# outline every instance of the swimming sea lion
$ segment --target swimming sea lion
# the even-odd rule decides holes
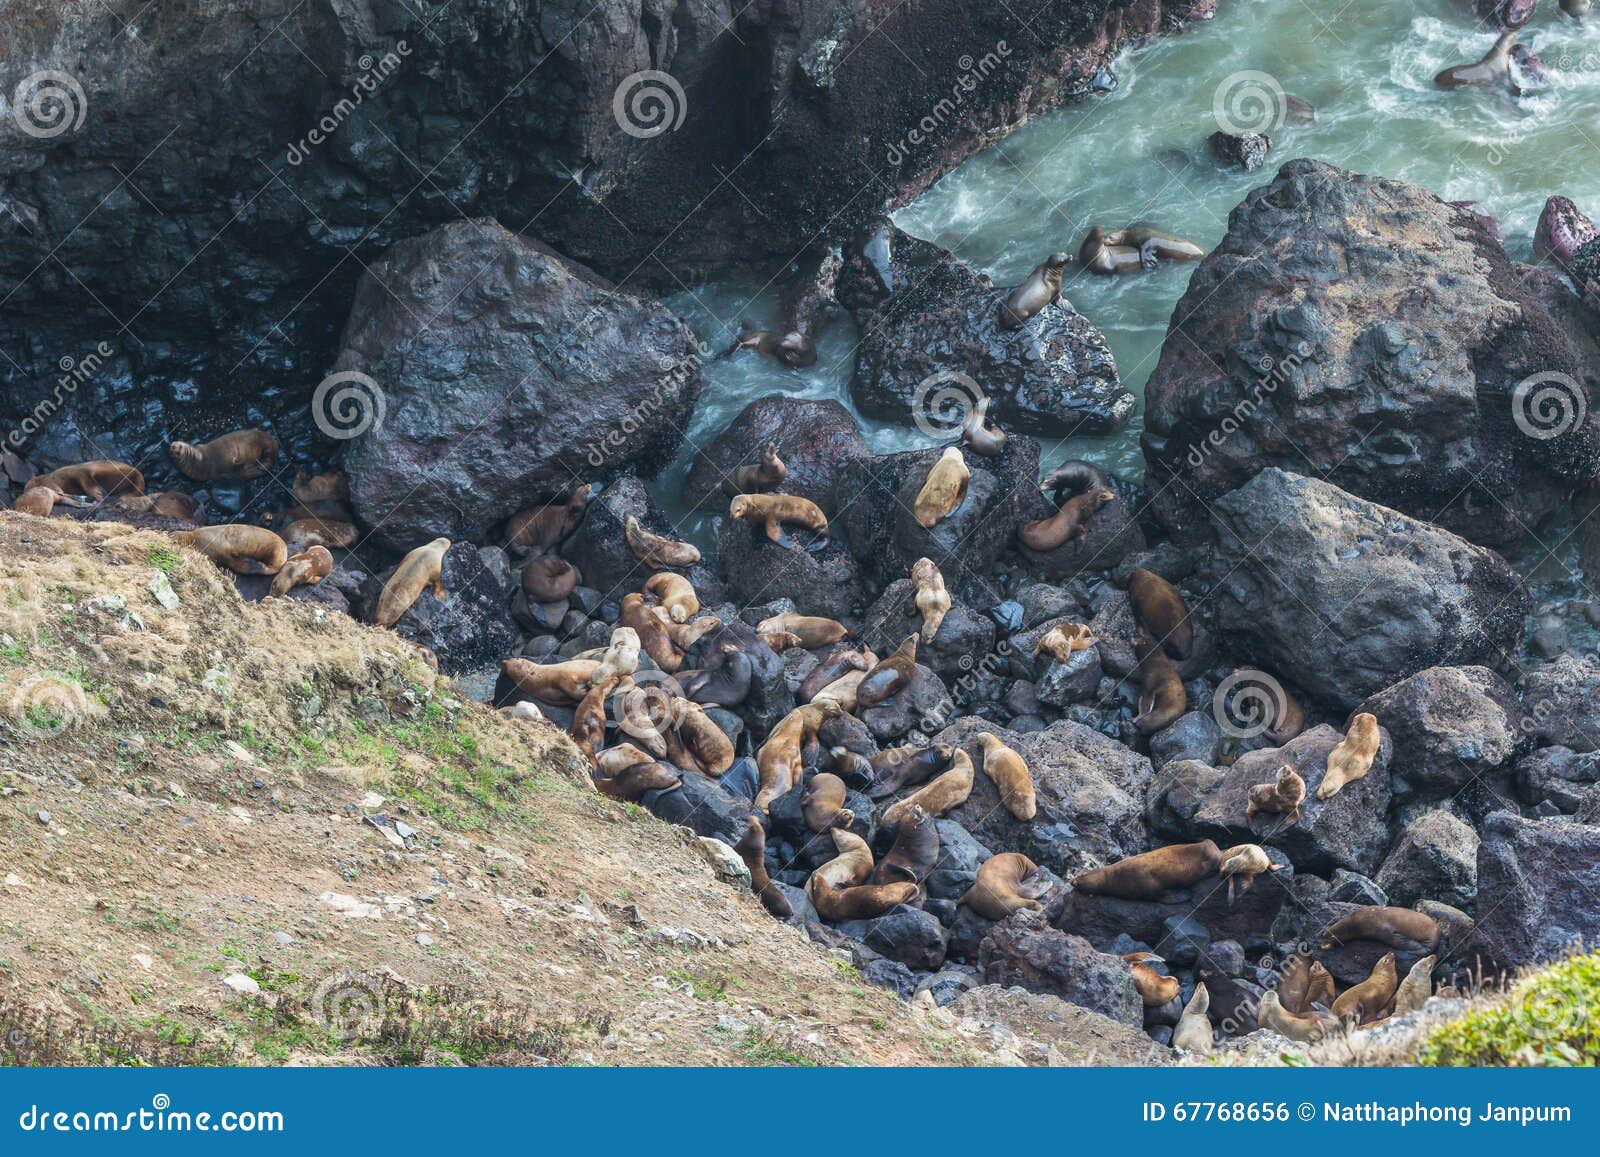
[[[761,448],[761,459],[757,464],[736,467],[723,482],[724,493],[730,497],[738,495],[765,492],[776,489],[787,477],[787,466],[778,455],[776,442],[767,442]]]
[[[769,540],[786,547],[794,545],[782,528],[785,523],[798,525],[822,537],[827,537],[829,532],[827,518],[816,504],[808,499],[794,495],[740,494],[731,500],[729,514],[733,520],[761,523]]]
[[[1152,735],[1167,728],[1188,710],[1187,693],[1176,668],[1159,646],[1142,635],[1133,641],[1133,648],[1138,661],[1137,673],[1140,679],[1139,714],[1134,721],[1141,734]]]
[[[517,554],[548,552],[554,549],[573,533],[583,521],[593,489],[592,484],[579,484],[573,490],[565,503],[549,504],[520,511],[506,521],[507,548]]]
[[[96,460],[59,468],[51,472],[33,476],[24,486],[24,491],[45,486],[60,493],[98,500],[122,494],[142,495],[145,491],[145,481],[141,472],[129,465],[111,460]]]
[[[985,457],[995,457],[1002,453],[1006,440],[1006,435],[998,426],[992,427],[987,426],[987,413],[991,400],[986,396],[979,399],[970,407],[962,425],[962,442],[978,454]]]
[[[852,671],[867,672],[878,662],[871,651],[848,649],[840,649],[818,664],[802,681],[796,699],[803,703],[811,702],[824,688]]]
[[[1112,275],[1154,269],[1160,260],[1187,262],[1200,260],[1205,255],[1203,249],[1191,242],[1141,223],[1136,223],[1122,229],[1109,231],[1097,226],[1090,229],[1080,249],[1079,260],[1082,266],[1095,274]]]
[[[952,446],[947,448],[931,469],[913,504],[913,515],[919,526],[929,530],[958,508],[966,498],[970,475],[959,448]]]
[[[791,790],[803,774],[802,749],[808,743],[815,742],[817,729],[829,718],[834,718],[842,713],[841,705],[829,699],[798,706],[775,725],[756,755],[760,787],[753,803],[755,809],[764,813],[769,810],[771,802]]]
[[[1259,845],[1245,844],[1225,849],[1222,853],[1222,861],[1218,869],[1219,875],[1228,880],[1228,902],[1231,907],[1238,896],[1249,890],[1258,875],[1275,872],[1278,868]]]
[[[1434,78],[1434,84],[1442,89],[1453,90],[1470,85],[1491,86],[1502,86],[1514,95],[1520,95],[1520,91],[1511,74],[1510,67],[1511,51],[1520,34],[1520,30],[1510,30],[1501,34],[1484,57],[1473,63],[1456,65],[1439,72]]]
[[[1291,765],[1285,764],[1278,770],[1276,782],[1253,785],[1248,792],[1245,818],[1247,826],[1256,814],[1263,812],[1285,816],[1284,826],[1292,825],[1301,818],[1301,808],[1307,791],[1304,780]]]
[[[333,569],[333,559],[329,551],[321,546],[312,546],[306,550],[289,557],[275,576],[268,592],[269,596],[280,597],[287,595],[290,590],[299,585],[318,585]]]
[[[306,506],[321,502],[342,503],[349,498],[349,482],[347,473],[342,470],[336,470],[313,476],[302,469],[297,471],[291,490],[296,502]]]
[[[1214,1045],[1213,1029],[1208,1014],[1210,999],[1209,991],[1203,983],[1197,983],[1193,994],[1185,1007],[1172,1035],[1171,1042],[1173,1048],[1202,1055],[1212,1052]]]
[[[441,537],[408,552],[382,590],[373,622],[380,627],[392,627],[420,597],[424,589],[430,587],[435,597],[442,601],[450,597],[442,584],[441,569],[444,557],[451,547],[451,539]]]
[[[837,776],[827,772],[819,772],[808,781],[802,794],[801,807],[806,826],[813,832],[817,833],[836,827],[848,827],[855,821],[853,812],[844,807],[847,789],[844,781]]]
[[[913,806],[918,806],[931,816],[939,817],[964,803],[970,795],[975,778],[975,769],[971,759],[958,747],[954,752],[950,768],[909,796],[890,806],[882,815],[880,825],[886,829],[892,829],[906,817]]]
[[[1592,0],[1559,0],[1559,6],[1562,12],[1573,19],[1581,19],[1589,13],[1593,6]]]
[[[152,494],[138,495],[121,495],[112,500],[112,508],[148,513],[183,521],[197,522],[198,506],[193,496],[179,491],[164,491]]]
[[[808,649],[824,646],[850,638],[851,630],[833,619],[817,616],[807,616],[790,612],[769,617],[758,624],[756,629],[759,634],[791,633],[797,637],[800,645]]]
[[[1397,988],[1394,998],[1393,1016],[1399,1016],[1409,1012],[1420,1010],[1431,996],[1433,988],[1431,973],[1437,962],[1437,956],[1431,954],[1417,960]]]
[[[1026,763],[1019,754],[1007,746],[995,735],[986,732],[978,735],[977,740],[983,751],[982,770],[998,789],[1002,802],[1015,818],[1025,822],[1030,821],[1037,815],[1037,803],[1033,779]]]
[[[673,642],[665,626],[650,610],[641,594],[631,593],[622,598],[619,622],[637,631],[644,650],[662,671],[672,674],[680,670],[685,658],[684,652]]]
[[[553,704],[574,705],[582,700],[599,665],[597,660],[568,660],[552,664],[537,664],[524,658],[508,658],[501,662],[502,672],[526,694]]]
[[[983,918],[999,921],[1022,909],[1041,910],[1040,897],[1048,892],[1051,885],[1034,862],[1023,854],[1007,852],[993,855],[981,865],[972,886],[958,901]]]
[[[1398,985],[1395,952],[1389,952],[1379,959],[1367,979],[1349,988],[1334,1000],[1331,1012],[1342,1022],[1352,1022],[1358,1026],[1384,1019],[1389,1013]]]
[[[625,535],[627,543],[637,559],[653,569],[666,569],[676,567],[689,567],[701,561],[701,552],[691,544],[677,541],[653,533],[642,527],[636,516],[629,515],[625,523]]]
[[[1153,901],[1173,892],[1186,890],[1217,873],[1222,863],[1222,852],[1212,840],[1203,840],[1195,843],[1171,845],[1129,857],[1079,875],[1071,880],[1074,890],[1087,894],[1109,896],[1120,899]]]
[[[935,819],[916,805],[908,810],[898,826],[895,839],[889,851],[876,865],[870,883],[881,884],[903,882],[924,885],[937,864],[941,847]]]
[[[1127,589],[1129,600],[1136,620],[1170,657],[1180,662],[1189,658],[1193,649],[1193,631],[1187,606],[1177,588],[1160,576],[1144,568],[1136,568],[1130,573]]]
[[[1269,990],[1262,997],[1258,1006],[1256,1018],[1258,1027],[1277,1033],[1292,1041],[1300,1043],[1316,1043],[1339,1031],[1340,1024],[1336,1018],[1317,1013],[1300,1014],[1291,1011],[1284,1006],[1277,992]]]
[[[240,523],[234,523],[174,533],[173,539],[202,553],[215,563],[236,573],[250,575],[277,574],[287,559],[287,547],[278,535],[267,529]]]
[[[248,482],[272,471],[280,452],[279,443],[271,434],[259,429],[246,429],[232,432],[198,445],[176,440],[168,445],[169,456],[180,471],[192,480],[205,482],[224,477],[235,477]]]
[[[1327,761],[1327,771],[1316,793],[1317,800],[1326,800],[1333,797],[1346,785],[1364,778],[1369,772],[1379,750],[1381,741],[1377,720],[1372,714],[1363,712],[1355,715],[1350,722],[1343,740],[1330,751]]]
[[[1069,497],[1095,489],[1111,489],[1111,477],[1094,464],[1081,460],[1070,460],[1063,463],[1044,477],[1040,484],[1041,490],[1053,497],[1057,505],[1061,504],[1064,491]]]
[[[47,486],[34,486],[27,489],[13,501],[11,509],[19,513],[29,514],[38,517],[50,517],[56,505],[60,504],[82,509],[95,507],[96,503],[88,499],[66,494]]]
[[[1072,259],[1066,252],[1054,252],[1034,268],[1025,280],[1010,291],[1000,305],[1000,323],[1003,328],[1018,328],[1047,306],[1058,300],[1062,285],[1064,270]]]
[[[924,620],[919,634],[923,642],[932,642],[953,604],[940,570],[931,559],[924,557],[918,559],[911,567],[910,578],[914,588],[914,605]]]
[[[863,708],[870,708],[888,700],[908,685],[915,672],[919,635],[911,634],[892,653],[881,660],[867,672],[859,682],[856,695],[858,705]]]
[[[1357,908],[1331,925],[1324,934],[1322,946],[1327,951],[1339,945],[1360,940],[1374,940],[1401,951],[1413,951],[1419,948],[1430,953],[1440,945],[1440,928],[1438,922],[1426,914],[1407,908],[1388,906],[1365,905]]]
[[[1055,626],[1041,636],[1032,653],[1035,659],[1044,652],[1057,662],[1067,662],[1072,654],[1095,645],[1091,629],[1088,625],[1067,623]]]
[[[896,748],[881,752],[870,758],[874,779],[867,793],[874,800],[885,798],[904,787],[925,782],[932,776],[949,768],[953,759],[955,749],[946,743],[920,748]]]
[[[1025,546],[1037,552],[1053,550],[1081,534],[1089,520],[1106,504],[1116,498],[1115,493],[1108,488],[1096,488],[1067,500],[1053,516],[1044,519],[1023,521],[1018,525],[1017,538]]]
[[[701,609],[696,590],[688,579],[672,571],[663,571],[653,575],[643,584],[643,592],[658,599],[675,623],[684,623]]]
[[[1122,959],[1130,965],[1135,987],[1145,1008],[1162,1008],[1181,994],[1181,982],[1175,977],[1163,975],[1148,962],[1155,957],[1149,952],[1138,952],[1123,955]]]
[[[804,335],[794,331],[780,333],[775,331],[747,329],[718,356],[718,360],[728,357],[741,350],[750,349],[793,368],[805,368],[815,363],[816,357],[814,343]]]
[[[871,919],[888,912],[898,905],[914,901],[919,893],[918,885],[908,882],[877,885],[871,884],[837,889],[813,875],[807,882],[807,893],[819,915],[832,922]]]
[[[520,578],[521,589],[528,598],[537,603],[554,603],[569,597],[580,583],[581,575],[571,563],[552,555],[538,555],[530,560],[523,568]]]
[[[748,818],[745,833],[733,847],[751,873],[752,890],[770,914],[782,921],[793,917],[793,908],[787,898],[773,884],[765,864],[765,831],[758,819],[753,816]]]

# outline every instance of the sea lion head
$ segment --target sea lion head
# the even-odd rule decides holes
[[[809,337],[795,331],[790,331],[783,336],[777,347],[777,357],[791,368],[806,368],[816,363],[817,356],[814,344]]]
[[[754,502],[751,496],[746,494],[739,494],[732,499],[729,512],[731,518],[737,520],[749,517],[755,514]]]
[[[1059,273],[1065,269],[1072,261],[1071,255],[1063,251],[1051,252],[1043,264],[1052,272]]]

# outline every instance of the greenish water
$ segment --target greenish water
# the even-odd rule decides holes
[[[1501,220],[1511,256],[1528,259],[1534,225],[1547,195],[1563,192],[1591,213],[1600,213],[1600,15],[1577,25],[1548,0],[1522,38],[1551,66],[1549,88],[1519,101],[1486,91],[1443,92],[1430,81],[1441,67],[1482,56],[1495,37],[1476,28],[1464,0],[1353,0],[1345,6],[1282,0],[1224,0],[1217,19],[1122,55],[1115,64],[1118,91],[1041,117],[951,173],[895,217],[901,228],[945,246],[1004,285],[1017,282],[1051,249],[1075,250],[1089,225],[1148,220],[1210,248],[1224,236],[1228,211],[1290,158],[1309,155],[1346,168],[1414,182],[1452,200],[1477,200]],[[826,331],[815,368],[796,373],[750,355],[708,364],[703,397],[687,431],[690,444],[659,486],[662,500],[694,536],[703,535],[710,510],[689,512],[676,494],[695,445],[708,443],[750,399],[777,392],[849,402],[855,332],[842,315]],[[1157,361],[1169,318],[1193,267],[1174,265],[1149,274],[1112,279],[1077,273],[1064,288],[1074,305],[1107,334],[1126,386],[1139,396]],[[1254,175],[1221,170],[1210,159],[1204,142],[1217,127],[1218,90],[1243,99],[1249,90],[1270,91],[1269,83],[1238,75],[1265,72],[1285,91],[1316,106],[1316,125],[1278,128],[1268,167]],[[738,331],[741,319],[768,325],[777,294],[758,282],[717,282],[669,300],[710,346],[721,349]],[[1068,457],[1086,457],[1128,478],[1143,475],[1137,442],[1143,414],[1110,436],[1072,438],[1044,446],[1046,467]],[[914,428],[866,420],[862,422],[873,450],[884,452],[929,444]],[[1231,105],[1236,123],[1250,122],[1248,101]]]

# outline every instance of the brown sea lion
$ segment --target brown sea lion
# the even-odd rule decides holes
[[[410,608],[427,588],[431,588],[433,595],[442,602],[450,597],[442,584],[441,571],[443,560],[452,544],[450,539],[441,537],[408,552],[382,590],[373,621],[379,627],[392,627]]]
[[[644,795],[652,791],[665,791],[679,789],[682,785],[682,771],[654,760],[631,765],[611,776],[593,776],[592,781],[597,791],[610,798],[623,802],[636,802]]]
[[[772,652],[780,654],[785,651],[803,646],[801,637],[793,632],[785,631],[758,632],[758,637]]]
[[[1257,876],[1277,871],[1277,867],[1258,844],[1242,844],[1223,850],[1219,874],[1228,881],[1228,902],[1231,907],[1238,896],[1249,890]]]
[[[1432,917],[1409,908],[1368,905],[1359,907],[1334,923],[1324,933],[1322,948],[1329,950],[1341,944],[1362,940],[1372,940],[1402,951],[1413,951],[1419,948],[1428,953],[1437,949],[1440,942],[1440,925]]]
[[[991,399],[985,396],[980,398],[970,407],[962,425],[961,441],[975,453],[985,457],[996,457],[1002,453],[1006,442],[1006,434],[997,426],[987,426],[987,414]]]
[[[599,665],[597,660],[568,660],[552,664],[537,664],[524,658],[509,658],[501,662],[502,671],[524,693],[552,704],[575,705],[582,700]]]
[[[1284,965],[1277,990],[1284,1007],[1290,1013],[1301,1015],[1308,1013],[1314,1004],[1330,1005],[1336,993],[1335,984],[1331,975],[1320,961],[1315,961],[1306,952],[1295,952]]]
[[[613,776],[631,766],[651,762],[654,757],[632,743],[619,743],[597,753],[596,769],[602,776]]]
[[[918,634],[908,635],[892,653],[881,660],[868,671],[859,682],[856,693],[857,704],[862,708],[869,708],[887,701],[907,686],[915,673],[918,644]]]
[[[1040,490],[1052,497],[1058,506],[1063,502],[1062,495],[1072,496],[1084,493],[1092,489],[1112,489],[1111,477],[1095,464],[1082,460],[1067,460],[1046,475],[1041,481]]]
[[[719,355],[719,360],[745,349],[753,350],[764,356],[778,361],[792,368],[805,368],[816,363],[815,346],[811,339],[802,334],[792,331],[780,333],[768,330],[747,330]]]
[[[1094,645],[1094,638],[1090,627],[1082,624],[1065,623],[1055,626],[1040,637],[1033,650],[1033,658],[1037,657],[1044,652],[1057,662],[1067,662],[1072,654]]]
[[[704,636],[721,630],[724,625],[720,618],[710,615],[705,615],[686,623],[677,623],[672,620],[667,609],[660,606],[652,606],[647,609],[657,618],[675,647],[684,652],[690,651]]]
[[[678,698],[673,701],[677,722],[676,735],[700,771],[712,777],[720,777],[730,768],[736,756],[733,743],[700,706],[687,699]]]
[[[809,649],[822,647],[851,637],[851,630],[833,619],[817,616],[809,616],[792,613],[784,613],[764,619],[756,628],[760,635],[787,633],[795,635],[799,640],[799,645]]]
[[[597,678],[592,681],[588,690],[574,712],[574,720],[569,730],[570,737],[592,766],[598,766],[598,752],[604,747],[607,723],[606,700],[623,677],[618,674],[613,674],[603,679]]]
[[[1187,606],[1176,587],[1151,571],[1136,567],[1129,576],[1127,591],[1135,618],[1147,633],[1160,644],[1163,650],[1179,663],[1189,658],[1193,650],[1193,631]]]
[[[1292,825],[1300,819],[1302,805],[1306,795],[1306,786],[1304,780],[1289,763],[1279,768],[1275,782],[1253,785],[1248,792],[1245,818],[1247,826],[1255,815],[1262,812],[1285,816],[1284,826]]]
[[[1109,489],[1093,489],[1065,501],[1055,515],[1044,519],[1024,521],[1018,525],[1017,537],[1023,546],[1041,552],[1055,549],[1081,534],[1089,520],[1107,503],[1115,499],[1115,493]]]
[[[983,751],[982,770],[998,789],[1002,802],[1015,818],[1023,822],[1031,821],[1037,814],[1035,787],[1028,766],[1022,757],[993,734],[981,733],[976,738]]]
[[[1400,983],[1395,993],[1393,1015],[1398,1016],[1421,1009],[1433,993],[1432,971],[1437,963],[1438,956],[1431,954],[1417,960]]]
[[[1154,269],[1161,259],[1176,261],[1196,261],[1204,257],[1204,251],[1193,243],[1143,224],[1134,224],[1122,229],[1108,231],[1098,225],[1090,229],[1080,249],[1079,262],[1086,270],[1101,275],[1113,275]]]
[[[803,679],[797,694],[797,700],[802,703],[810,703],[822,689],[849,673],[869,671],[877,662],[875,655],[870,651],[849,649],[840,649],[821,662]]]
[[[793,908],[789,901],[773,883],[766,867],[765,859],[766,833],[759,820],[753,816],[748,818],[745,833],[733,847],[751,873],[752,890],[770,914],[779,920],[789,920],[793,915]]]
[[[1316,1012],[1302,1014],[1291,1011],[1284,1006],[1277,992],[1268,990],[1260,1000],[1256,1017],[1258,1027],[1274,1032],[1298,1043],[1316,1043],[1340,1031],[1340,1023],[1336,1018]]]
[[[112,500],[111,508],[147,513],[183,521],[198,522],[198,506],[194,497],[180,491],[164,491],[152,494],[138,495],[121,495]]]
[[[224,477],[235,477],[249,482],[272,471],[281,451],[278,441],[267,432],[259,429],[246,429],[232,432],[200,445],[179,441],[171,442],[168,447],[169,456],[180,471],[194,481],[205,482]]]
[[[975,780],[975,769],[971,759],[958,747],[954,752],[950,768],[909,796],[890,806],[881,817],[880,826],[891,830],[906,817],[913,806],[920,807],[931,816],[939,817],[959,806],[969,797]]]
[[[1111,864],[1081,874],[1071,880],[1074,890],[1087,894],[1109,896],[1121,899],[1153,901],[1174,892],[1187,890],[1218,872],[1223,861],[1223,853],[1212,840],[1203,840],[1195,843],[1171,845],[1129,857]]]
[[[867,675],[868,671],[849,671],[819,690],[810,701],[814,703],[825,699],[837,702],[845,712],[853,714],[859,707],[859,689]]]
[[[1364,778],[1369,772],[1380,748],[1381,738],[1377,720],[1371,713],[1358,713],[1351,719],[1344,737],[1330,752],[1327,759],[1327,771],[1316,793],[1317,800],[1326,800],[1333,797],[1346,785]]]
[[[819,880],[814,876],[807,881],[807,893],[818,913],[823,919],[834,922],[870,919],[883,915],[899,905],[913,902],[919,894],[918,886],[910,882],[875,885],[871,884],[845,888],[835,888]]]
[[[1332,1006],[1332,1013],[1340,1021],[1363,1025],[1383,1019],[1389,1015],[1398,986],[1395,952],[1389,952],[1379,959],[1367,979],[1351,987],[1337,997]]]
[[[910,577],[914,591],[914,606],[923,619],[920,635],[923,642],[932,642],[953,604],[951,597],[947,591],[942,573],[931,559],[924,557],[918,559],[911,568]]]
[[[1214,1046],[1214,1033],[1209,1017],[1210,995],[1205,983],[1197,983],[1189,1001],[1185,1006],[1171,1039],[1171,1046],[1176,1049],[1201,1055],[1212,1053]]]
[[[806,825],[812,832],[817,833],[836,827],[849,827],[854,821],[854,813],[844,806],[847,790],[844,781],[837,776],[827,772],[819,772],[807,782],[801,798],[801,808]]]
[[[1062,285],[1064,270],[1071,261],[1070,255],[1064,252],[1054,252],[1035,268],[1023,282],[1011,289],[999,306],[1000,323],[1003,328],[1018,328],[1047,306],[1058,300]]]
[[[688,567],[701,562],[701,552],[691,544],[673,540],[646,530],[635,516],[629,515],[625,524],[625,537],[628,545],[638,560],[654,569],[666,569],[676,567]]]
[[[574,532],[583,521],[594,487],[590,484],[579,484],[573,490],[565,503],[548,504],[520,511],[507,520],[505,529],[508,549],[518,554],[543,553],[553,550]]]
[[[904,747],[889,749],[871,757],[870,761],[873,772],[873,781],[867,793],[874,800],[885,798],[904,787],[919,784],[951,767],[955,749],[949,744],[935,744],[921,748]]]
[[[1434,84],[1439,88],[1453,90],[1472,85],[1503,87],[1514,95],[1520,95],[1520,89],[1510,72],[1511,51],[1519,37],[1521,30],[1508,30],[1500,35],[1485,56],[1472,63],[1456,65],[1440,71],[1434,78]]]
[[[335,470],[312,476],[302,469],[297,471],[291,490],[296,502],[308,506],[319,502],[342,503],[349,499],[349,481],[347,473],[342,470]]]
[[[332,572],[334,561],[329,551],[321,546],[312,546],[306,550],[289,557],[275,576],[268,592],[269,596],[280,597],[287,595],[291,589],[299,585],[317,585]]]
[[[581,575],[571,563],[552,555],[539,555],[529,560],[522,570],[520,578],[521,589],[528,599],[538,603],[554,603],[569,597],[581,581]]]
[[[914,805],[902,819],[896,831],[895,839],[889,851],[876,865],[870,882],[877,884],[908,882],[921,886],[925,884],[938,862],[941,847],[935,819]]]
[[[45,486],[60,493],[98,500],[122,494],[142,495],[145,491],[145,481],[141,472],[127,464],[111,460],[96,460],[59,468],[50,472],[33,476],[24,486],[24,491]]]
[[[782,484],[787,475],[787,466],[778,455],[776,442],[767,442],[761,449],[761,457],[758,463],[735,468],[723,482],[724,493],[730,497],[742,494],[752,494],[772,491]]]
[[[1156,643],[1142,636],[1133,640],[1133,648],[1138,661],[1137,673],[1140,679],[1139,714],[1134,721],[1141,734],[1152,735],[1167,728],[1188,710],[1187,692],[1173,663]]]
[[[338,549],[346,549],[354,545],[359,539],[359,532],[353,523],[310,517],[294,519],[277,532],[293,550],[303,550],[315,546]]]
[[[1007,852],[992,856],[981,865],[972,886],[958,901],[983,918],[999,921],[1022,909],[1038,910],[1042,908],[1040,898],[1048,892],[1051,885],[1034,862],[1022,853]]]
[[[79,509],[93,508],[96,504],[93,500],[63,493],[47,486],[34,486],[25,490],[12,504],[12,511],[40,517],[50,517],[57,503]]]
[[[665,625],[654,615],[641,594],[631,593],[623,597],[619,621],[637,632],[644,650],[662,671],[672,674],[681,669],[685,658],[684,652],[673,643]]]
[[[873,778],[873,768],[868,758],[841,745],[831,747],[821,763],[822,767],[843,779],[851,786],[864,789],[871,785]]]
[[[277,574],[287,560],[287,548],[282,539],[270,530],[241,522],[174,533],[172,537],[176,542],[194,549],[205,555],[218,565],[240,574],[253,575]]]
[[[1130,965],[1135,987],[1145,1008],[1162,1008],[1181,994],[1181,982],[1175,977],[1164,975],[1151,965],[1150,961],[1155,958],[1153,954],[1146,952],[1123,954],[1122,959]]]
[[[822,723],[841,714],[843,709],[835,701],[823,700],[818,702],[797,707],[775,725],[756,755],[760,787],[753,805],[757,811],[767,812],[772,801],[792,790],[803,774],[802,750],[805,745],[816,741],[816,734]]]
[[[929,530],[959,508],[966,498],[970,475],[959,448],[952,446],[947,448],[931,469],[913,504],[913,515],[919,526]]]
[[[829,532],[827,518],[816,504],[808,499],[792,495],[760,494],[740,494],[731,500],[729,514],[734,521],[746,521],[761,524],[768,539],[782,546],[793,547],[794,543],[783,530],[784,524],[798,525],[822,537],[827,537]]]
[[[870,848],[863,838],[843,828],[835,828],[830,831],[837,855],[814,870],[811,878],[826,883],[835,888],[845,888],[858,886],[867,882],[871,875],[874,865]]]
[[[674,623],[685,623],[701,609],[696,590],[688,579],[672,571],[663,571],[652,575],[642,586],[643,593],[655,597],[667,611]]]
[[[1281,746],[1302,733],[1305,728],[1305,715],[1302,707],[1288,691],[1280,686],[1279,690],[1282,697],[1282,708],[1264,733],[1271,742]]]

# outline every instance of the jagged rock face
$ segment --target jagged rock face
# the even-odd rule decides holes
[[[1321,482],[1271,468],[1210,505],[1218,542],[1208,561],[1216,582],[1210,601],[1217,626],[1232,653],[1286,679],[1338,707],[1345,709],[1429,666],[1503,665],[1519,644],[1531,602],[1521,581],[1498,554]]]
[[[1571,342],[1475,215],[1412,185],[1343,172],[1321,163],[1297,159],[1232,212],[1228,236],[1199,266],[1172,317],[1173,328],[1147,389],[1143,446],[1157,514],[1180,533],[1201,523],[1204,504],[1271,466],[1320,475],[1351,492],[1492,545],[1517,541],[1597,467],[1600,424],[1575,404],[1586,370]],[[1541,374],[1551,376],[1518,399],[1518,385]]]
[[[664,306],[620,294],[598,276],[487,220],[453,224],[394,247],[359,285],[335,371],[366,374],[386,399],[383,418],[350,442],[345,457],[355,511],[383,543],[401,550],[438,535],[466,537],[527,507],[565,495],[573,486],[636,468],[648,474],[666,463],[682,438],[674,416],[693,409],[701,384],[693,333]]]
[[[684,490],[689,502],[712,509],[726,509],[727,499],[723,483],[739,467],[759,465],[763,446],[774,443],[788,473],[776,492],[806,497],[830,515],[834,510],[835,485],[843,464],[870,456],[856,420],[842,404],[831,399],[818,400],[772,395],[751,401],[718,436],[696,454]]]
[[[1479,908],[1473,946],[1492,965],[1507,969],[1547,962],[1571,952],[1576,941],[1591,943],[1600,937],[1600,909],[1593,900],[1600,883],[1600,825],[1560,820],[1526,821],[1507,811],[1493,814],[1483,828],[1477,863]]]
[[[1442,667],[1426,669],[1366,700],[1359,709],[1374,714],[1394,739],[1396,774],[1406,782],[1419,800],[1451,799],[1478,778],[1487,777],[1499,784],[1509,780],[1517,752],[1529,744],[1523,714],[1513,689],[1497,673],[1481,667]]]

